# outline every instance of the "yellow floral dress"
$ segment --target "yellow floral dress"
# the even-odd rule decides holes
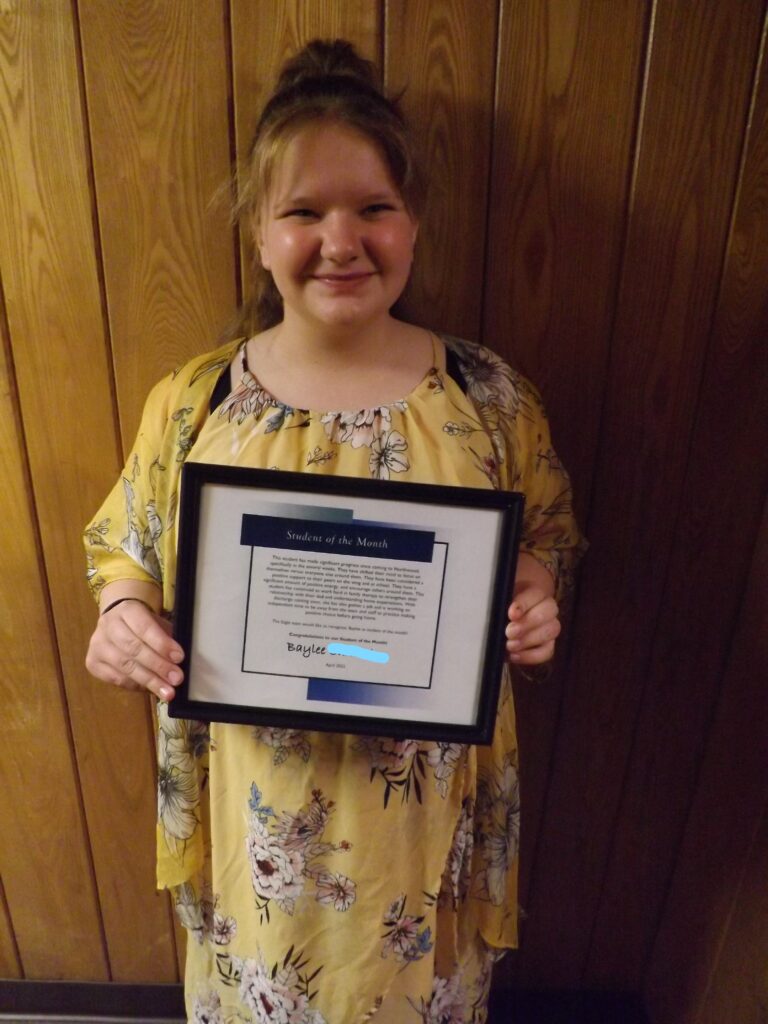
[[[213,1024],[332,1024],[484,1021],[492,962],[517,942],[518,762],[511,685],[505,672],[493,744],[485,747],[174,720],[159,703],[158,886],[170,888],[177,912],[189,935],[185,989],[189,1022]],[[240,384],[229,394],[228,367],[237,354],[237,341],[189,363],[153,388],[123,474],[85,534],[89,581],[95,596],[107,582],[132,578],[160,583],[168,611],[174,604],[177,501],[181,466],[187,459],[313,473],[518,490],[526,494],[523,547],[550,569],[562,597],[583,544],[572,516],[569,480],[553,449],[539,396],[532,386],[486,347],[441,335],[434,338],[434,365],[409,396],[387,407],[359,412],[318,412],[289,408],[267,393],[244,366]]]

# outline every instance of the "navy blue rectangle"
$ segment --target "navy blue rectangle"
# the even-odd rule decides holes
[[[241,545],[253,547],[266,547],[360,557],[364,556],[418,562],[432,562],[435,532],[357,524],[345,522],[341,523],[244,514],[242,518]]]

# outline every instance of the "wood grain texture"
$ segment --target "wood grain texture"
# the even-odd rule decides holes
[[[640,702],[648,687],[649,654],[659,619],[676,518],[684,509],[683,481],[706,346],[714,312],[743,138],[732,130],[734,120],[744,125],[764,4],[755,0],[721,5],[660,5],[656,20],[628,234],[606,389],[592,513],[587,531],[594,545],[585,567],[574,632],[575,642],[532,893],[524,956],[527,976],[542,984],[571,985],[593,981],[585,967]],[[637,948],[621,966],[621,979],[637,978]],[[634,861],[626,872],[625,886],[636,885]]]
[[[0,877],[0,977],[11,979],[22,979],[22,970],[13,930],[13,924],[11,920],[3,886]]]
[[[463,337],[478,340],[481,332],[481,309],[485,271],[485,241],[494,89],[497,4],[489,0],[479,0],[471,6],[459,0],[392,0],[387,4],[385,80],[390,95],[402,95],[402,107],[418,141],[429,185],[427,205],[420,229],[412,278],[402,308],[407,319]],[[488,344],[498,349],[499,341],[491,337]]]
[[[492,181],[488,225],[484,335],[543,390],[560,456],[574,479],[576,508],[584,520],[590,490],[620,267],[646,30],[647,4],[640,0],[593,4],[572,0],[516,0],[502,3]]]
[[[226,200],[210,205],[231,176],[228,128],[227,57],[222,0],[138,0],[120,5],[107,0],[81,0],[80,9],[84,67],[107,297],[124,451],[133,442],[146,394],[161,376],[191,357],[215,346],[219,332],[235,304],[234,246]]]
[[[728,932],[746,865],[744,896],[753,901],[764,899],[752,887],[748,862],[752,839],[765,812],[768,788],[765,766],[768,761],[768,704],[765,698],[765,682],[768,677],[768,594],[765,583],[768,566],[768,502],[766,506],[719,701],[702,762],[696,790],[663,917],[645,980],[645,994],[654,1024],[699,1024],[704,998],[725,939],[741,950],[742,961],[755,967],[748,944],[750,933]],[[765,972],[766,942],[755,953]],[[735,989],[742,982],[738,971],[729,978]],[[742,1024],[752,1018],[737,1016],[729,1018]],[[765,875],[759,885],[765,893]],[[726,984],[721,972],[720,985]]]
[[[768,1007],[768,969],[766,965],[768,946],[768,887],[765,882],[768,875],[768,805],[766,805],[761,825],[748,860],[717,966],[696,1024],[719,1024],[730,1019],[743,1024],[764,1024]]]
[[[764,65],[753,104],[722,281],[700,392],[663,602],[664,612],[656,628],[648,676],[650,684],[644,696],[634,742],[635,752],[623,787],[622,804],[590,953],[589,976],[607,986],[617,977],[627,982],[626,965],[634,960],[633,987],[640,984],[642,967],[651,946],[694,792],[702,755],[727,656],[760,521],[760,506],[768,488],[768,353],[765,346],[768,335],[768,264],[768,70]],[[634,885],[626,886],[626,863],[633,863]],[[709,811],[715,819],[725,809],[713,804]]]
[[[352,42],[362,56],[379,64],[381,56],[381,0],[347,0],[342,4],[327,0],[262,0],[257,4],[244,0],[231,0],[231,16],[236,149],[241,167],[247,157],[259,114],[274,88],[280,66],[313,38],[331,39],[342,38]],[[245,232],[241,238],[242,292],[249,294],[253,249],[250,238]]]
[[[163,958],[174,972],[166,908],[155,909],[153,847],[153,776],[148,720],[141,704],[88,679],[82,664],[96,612],[85,587],[81,531],[113,483],[119,466],[93,232],[72,9],[68,4],[20,5],[17,13],[0,20],[3,48],[0,123],[2,154],[0,269],[6,298],[10,339],[25,430],[8,447],[22,463],[26,444],[34,491],[34,509],[26,504],[33,552],[39,530],[56,633],[40,624],[46,675],[62,668],[112,965],[115,977],[163,979]],[[91,887],[90,874],[61,890],[62,910],[72,899],[72,922],[49,924],[61,951],[80,945],[73,940],[83,920],[97,921],[87,903],[82,915],[77,907],[76,890]],[[80,786],[75,764],[62,753],[48,792],[41,781],[34,788],[40,801],[51,801],[56,784]],[[93,964],[78,963],[77,977],[104,977],[99,924],[77,957],[89,950]],[[49,963],[43,912],[34,949],[20,941],[24,961]],[[26,727],[43,735],[49,727],[45,704],[35,701],[25,713]],[[9,883],[9,901],[14,922],[18,921],[20,891]],[[146,824],[148,841],[144,847],[135,842],[137,823]],[[2,579],[15,582],[9,599],[15,610],[17,577],[9,572]],[[69,740],[69,726],[62,708],[61,741]],[[30,757],[42,754],[32,746],[23,763],[31,773]],[[75,858],[72,864],[83,870],[85,861]],[[44,610],[34,610],[38,625]],[[24,674],[30,686],[36,676]]]
[[[502,4],[491,191],[488,224],[484,336],[542,388],[557,450],[572,475],[577,514],[584,525],[594,462],[624,230],[630,164],[645,37],[645,3],[632,1],[605,5],[533,1]],[[521,864],[521,901],[526,906],[563,685],[569,685],[562,668],[566,635],[554,673],[542,686],[521,681],[514,691],[518,709],[524,801]],[[500,969],[510,978],[515,960],[511,958]]]
[[[64,696],[57,664],[32,503],[16,405],[14,398],[5,323],[0,325],[0,473],[3,483],[0,535],[0,575],[6,594],[0,618],[0,698],[3,708],[3,747],[0,815],[3,825],[0,843],[0,870],[24,977],[108,980],[108,964],[102,936],[98,902],[70,737]]]

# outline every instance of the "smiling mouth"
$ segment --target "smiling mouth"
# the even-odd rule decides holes
[[[373,272],[366,272],[347,275],[322,275],[324,274],[313,275],[313,279],[322,283],[333,285],[352,285],[366,280],[373,276]]]

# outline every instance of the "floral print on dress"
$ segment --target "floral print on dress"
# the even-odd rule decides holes
[[[423,1024],[464,1024],[465,1020],[464,1008],[465,1004],[465,995],[458,972],[447,979],[438,976],[434,976],[431,997],[425,1001],[422,996],[418,1005],[409,998],[408,1002],[418,1014]]]
[[[261,386],[250,372],[245,370],[239,384],[219,407],[218,416],[231,422],[242,424],[250,415],[257,419],[267,407],[274,406],[275,400]]]
[[[360,736],[354,742],[353,749],[367,756],[370,767],[370,782],[380,778],[384,783],[384,807],[388,806],[392,795],[399,792],[402,803],[408,803],[412,791],[418,804],[423,802],[422,780],[427,778],[427,767],[433,768],[436,790],[443,799],[447,798],[449,790],[449,781],[454,774],[467,749],[465,745],[450,743],[421,743],[409,739],[401,740],[380,737]]]
[[[466,746],[458,743],[439,742],[427,753],[427,761],[434,771],[436,789],[443,798],[447,798],[449,780],[456,770],[462,757],[466,750]]]
[[[371,447],[374,441],[391,429],[392,410],[404,412],[408,409],[407,401],[402,400],[392,404],[359,411],[330,412],[323,415],[320,420],[330,441],[336,444],[349,444],[354,449],[362,447]]]
[[[253,728],[253,735],[256,740],[274,750],[273,762],[275,766],[282,764],[292,755],[298,756],[305,763],[309,760],[311,753],[311,746],[306,732],[293,729],[282,728],[267,726],[258,726]]]
[[[158,702],[158,819],[169,850],[182,856],[185,842],[191,838],[199,824],[198,808],[200,795],[200,783],[197,763],[209,750],[209,735],[207,726],[202,723],[190,720],[169,718],[166,704]]]
[[[438,906],[456,911],[460,903],[465,900],[470,889],[472,877],[472,858],[474,846],[474,800],[467,796],[463,801],[460,815],[456,825],[441,883],[441,887],[438,896]]]
[[[121,539],[120,548],[158,582],[162,579],[158,558],[154,546],[162,531],[162,525],[155,512],[144,528],[139,522],[136,510],[136,498],[133,482],[126,477],[122,477],[125,496],[125,520],[128,530],[127,535]]]
[[[393,956],[399,962],[407,964],[422,958],[433,949],[431,927],[421,927],[425,919],[425,915],[416,915],[406,914],[406,894],[401,894],[390,906],[383,916],[383,925],[385,930],[383,936],[382,958]]]
[[[518,853],[520,822],[519,780],[516,765],[511,757],[506,757],[501,769],[481,772],[478,782],[475,813],[476,817],[475,832],[477,852],[484,867],[476,874],[473,895],[496,906],[500,906],[504,903],[509,870]]]
[[[408,449],[408,444],[404,436],[397,431],[392,430],[375,438],[371,445],[371,454],[369,460],[369,468],[373,479],[388,480],[391,472],[400,473],[405,472],[411,467],[408,459],[403,453]]]
[[[210,989],[203,994],[195,996],[193,1000],[191,1024],[225,1024],[222,1014],[221,1002],[218,992],[214,989]]]
[[[268,966],[261,951],[256,957],[241,958],[226,954],[219,954],[216,959],[219,976],[224,985],[238,987],[238,996],[242,1003],[254,1016],[243,1019],[238,1013],[237,1020],[252,1020],[261,1024],[326,1024],[325,1016],[308,1005],[317,993],[310,988],[322,969],[322,965],[309,972],[309,959],[300,951],[295,953],[292,945],[281,962]]]
[[[295,814],[285,811],[278,816],[272,807],[262,804],[262,794],[257,785],[252,783],[248,805],[250,813],[246,848],[256,904],[262,923],[270,921],[270,905],[274,903],[283,913],[293,916],[297,900],[313,888],[316,901],[339,912],[347,911],[356,900],[356,883],[343,874],[331,872],[318,860],[330,853],[351,850],[350,844],[344,840],[337,844],[322,841],[322,836],[334,807],[334,801],[326,799],[320,790],[313,790],[311,802]]]
[[[206,893],[198,900],[192,885],[184,882],[174,890],[174,907],[180,922],[193,936],[201,946],[207,938],[212,940],[215,946],[228,946],[237,933],[237,923],[235,918],[222,913],[217,909],[220,903],[220,895],[212,896]]]

